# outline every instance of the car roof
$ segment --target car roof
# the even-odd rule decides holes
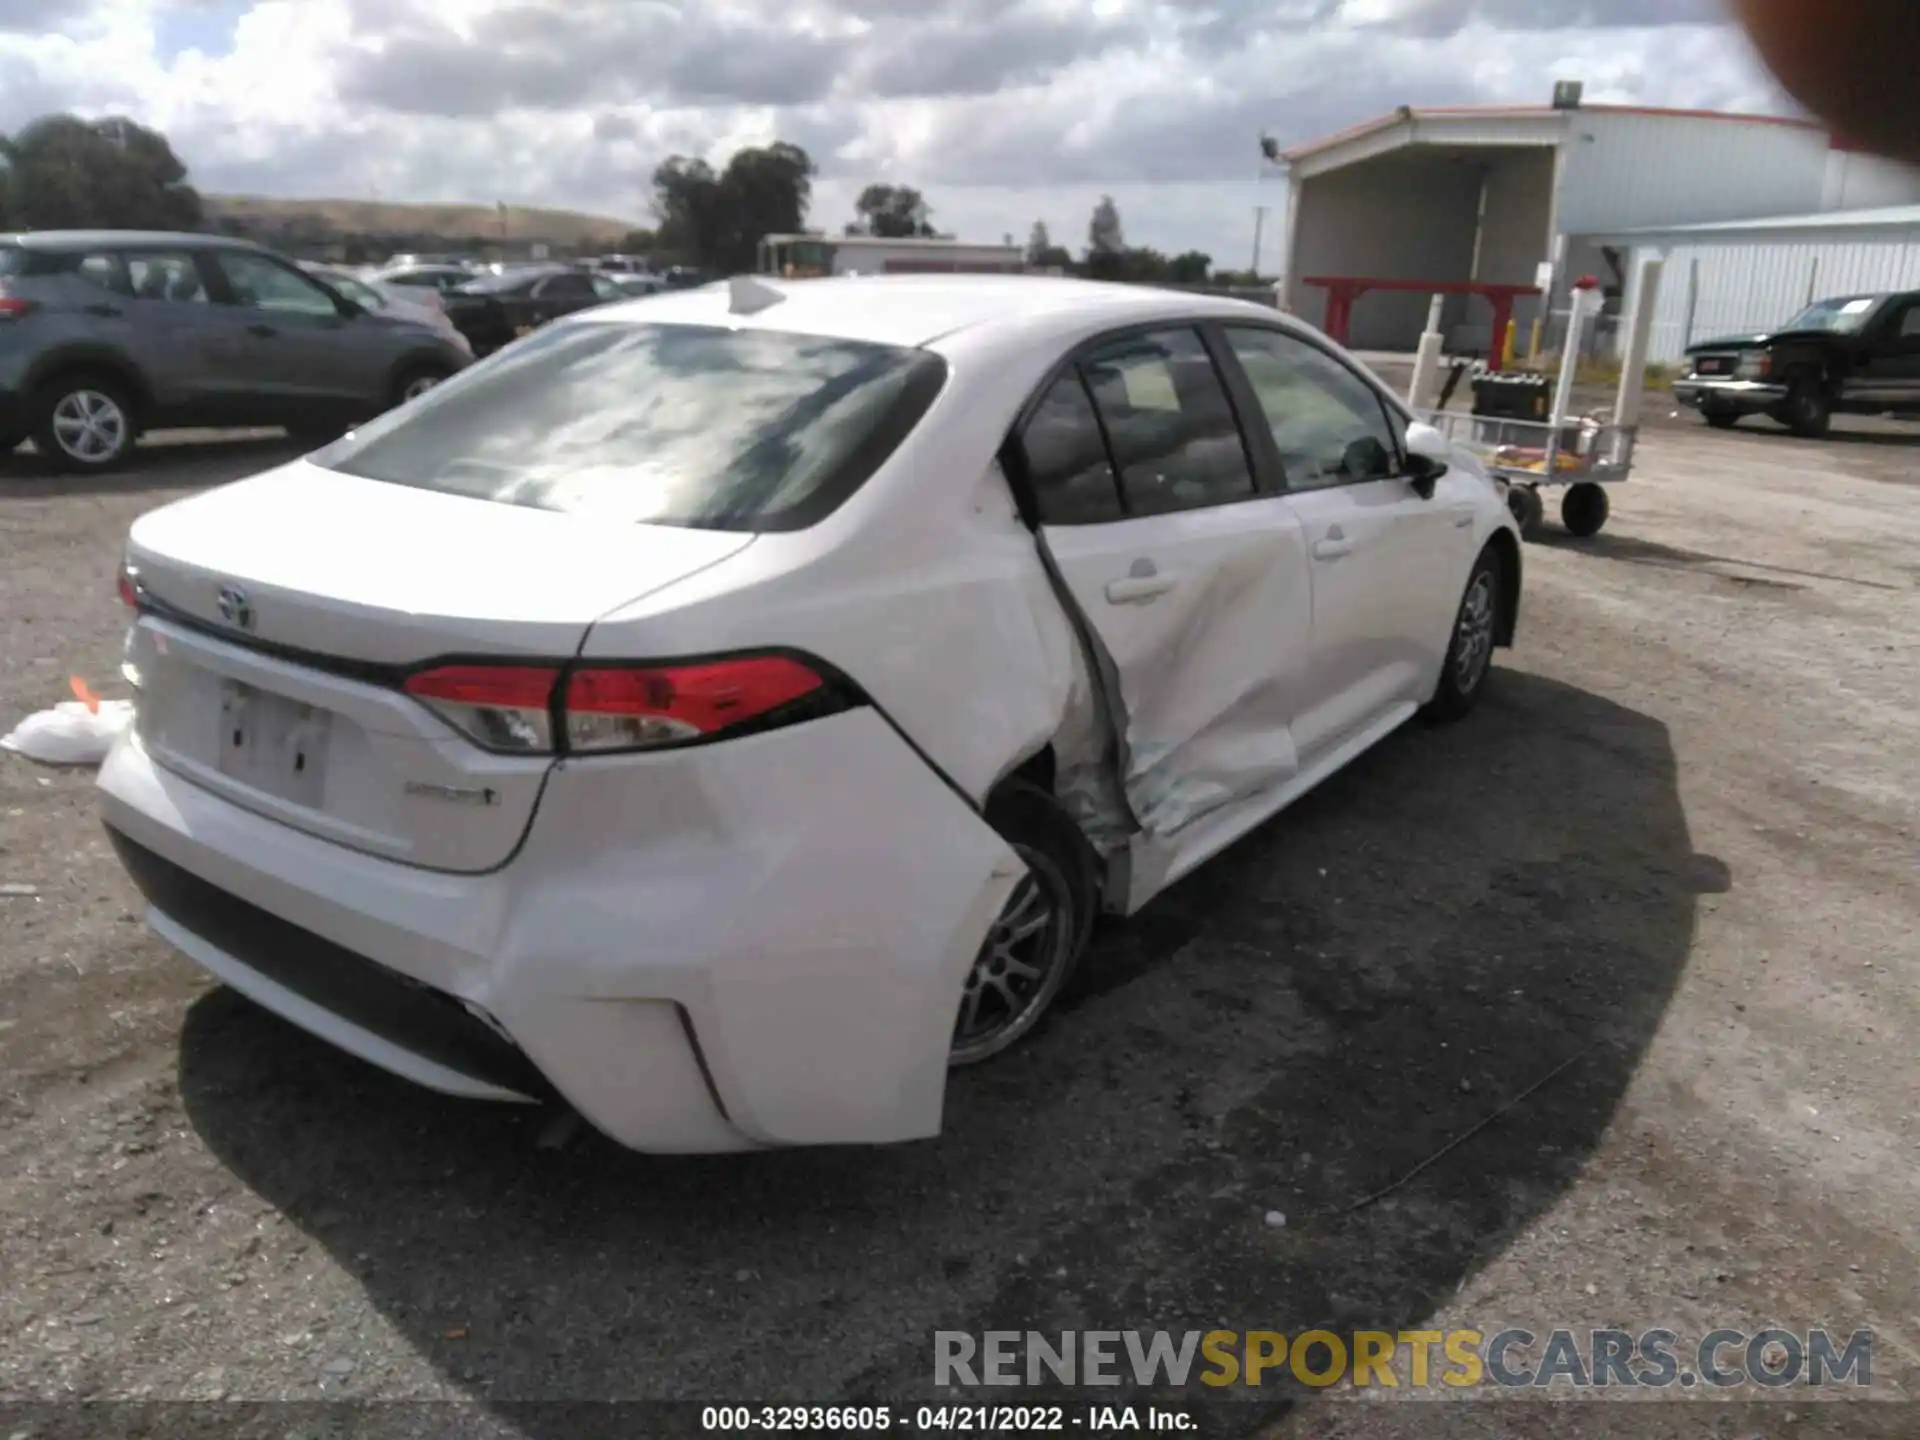
[[[264,251],[264,247],[243,238],[200,233],[122,230],[40,230],[0,236],[0,241],[38,250],[61,251],[133,247],[182,247]]]
[[[752,285],[781,299],[747,313],[733,313],[731,281],[595,307],[583,320],[701,324],[780,331],[908,347],[924,347],[949,336],[997,325],[1019,326],[1027,335],[1038,317],[1056,317],[1062,333],[1114,328],[1178,316],[1279,317],[1273,308],[1209,294],[1045,276],[987,275],[844,276],[790,281],[751,276]]]

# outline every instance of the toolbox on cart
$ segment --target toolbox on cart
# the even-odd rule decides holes
[[[1472,380],[1473,400],[1472,415],[1483,418],[1543,422],[1549,418],[1552,399],[1551,381],[1544,374],[1489,372],[1474,376]]]

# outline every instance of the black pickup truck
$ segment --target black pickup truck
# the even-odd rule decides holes
[[[1687,372],[1673,387],[1680,404],[1699,410],[1710,426],[1729,428],[1745,415],[1765,414],[1799,435],[1816,438],[1827,433],[1834,413],[1920,416],[1920,291],[1821,299],[1769,333],[1712,339],[1687,349]]]

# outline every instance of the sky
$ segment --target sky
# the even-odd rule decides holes
[[[1791,108],[1712,0],[679,0],[0,0],[0,133],[48,111],[125,114],[165,132],[204,192],[566,206],[648,223],[652,167],[674,152],[722,162],[733,149],[778,138],[804,146],[820,165],[810,223],[837,232],[863,185],[877,180],[920,188],[940,229],[974,241],[1025,240],[1036,218],[1077,253],[1099,196],[1115,198],[1129,244],[1207,252],[1223,268],[1252,261],[1256,206],[1284,215],[1284,182],[1259,163],[1261,134],[1294,144],[1406,105],[1547,101],[1557,78],[1584,80],[1588,101],[1785,113]],[[1268,220],[1264,261],[1277,262],[1278,219]]]

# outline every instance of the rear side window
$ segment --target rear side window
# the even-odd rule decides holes
[[[1020,443],[1027,475],[1042,524],[1083,524],[1108,522],[1124,518],[1117,479],[1093,406],[1077,370],[1068,370],[1049,388],[1022,431]]]
[[[1166,513],[1253,498],[1255,487],[1247,452],[1223,384],[1196,330],[1181,328],[1130,336],[1099,348],[1081,361],[1080,369],[1103,424],[1119,471],[1127,511],[1134,516]]]
[[[124,256],[132,294],[138,298],[179,303],[206,304],[208,297],[193,255],[183,251],[131,251]]]
[[[316,454],[315,462],[344,473],[508,504],[591,515],[615,523],[647,523],[746,531],[792,530],[812,524],[845,501],[903,441],[945,383],[946,364],[930,352],[800,335],[688,325],[573,323],[549,327]]]

